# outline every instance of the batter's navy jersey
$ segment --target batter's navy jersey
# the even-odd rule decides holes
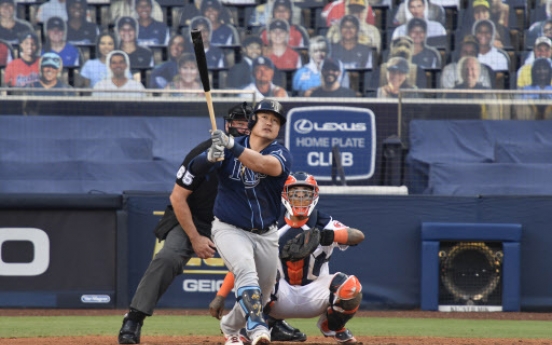
[[[279,176],[274,177],[254,172],[242,165],[230,150],[225,149],[225,160],[217,164],[218,168],[219,186],[214,208],[214,215],[222,221],[236,226],[243,229],[265,229],[277,223],[280,214],[281,200],[281,193],[286,180],[290,172],[292,161],[291,155],[287,149],[276,141],[275,141],[259,153],[263,155],[272,155],[280,161],[282,172]],[[249,136],[234,138],[237,143],[249,149]]]

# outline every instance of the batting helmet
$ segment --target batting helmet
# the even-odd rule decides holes
[[[233,107],[228,110],[228,114],[224,116],[224,119],[231,124],[233,120],[249,121],[253,112],[253,108],[246,103],[248,102],[243,102]],[[238,131],[238,129],[230,126],[229,132],[232,136],[237,137],[244,135]]]
[[[319,199],[319,188],[314,176],[311,175],[305,172],[297,172],[289,175],[284,185],[281,198],[283,204],[289,213],[290,215],[308,217],[314,209]],[[298,196],[293,192],[290,193],[289,189],[296,186],[305,186],[312,189],[312,195],[304,195]],[[306,201],[310,198],[310,204],[305,205],[304,201]]]
[[[256,105],[252,115],[249,119],[248,125],[251,130],[257,121],[256,113],[261,112],[268,112],[272,113],[276,115],[280,118],[280,125],[283,126],[286,122],[286,118],[284,114],[284,109],[282,105],[277,101],[265,98]]]

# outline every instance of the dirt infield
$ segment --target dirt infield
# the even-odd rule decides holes
[[[539,340],[486,339],[441,338],[423,337],[415,338],[397,337],[360,337],[358,345],[550,345],[552,342]],[[100,345],[117,344],[116,337],[99,336],[95,337],[72,337],[46,338],[6,339],[0,339],[0,344],[27,345]],[[141,345],[224,345],[221,337],[195,337],[191,336],[183,337],[160,337],[144,336],[141,340]],[[321,337],[314,337],[303,343],[273,342],[272,345],[287,345],[294,344],[315,345],[336,344],[336,342],[330,339]]]
[[[359,344],[370,345],[552,345],[552,340],[522,339],[524,340],[492,338],[483,339],[465,338],[408,337],[377,337],[363,336],[358,338]],[[446,313],[415,311],[361,311],[356,316],[365,317],[397,317],[430,318],[475,319],[516,320],[537,320],[552,321],[552,313]],[[50,338],[34,338],[0,339],[0,344],[27,345],[96,345],[117,344],[116,335],[107,336],[66,337]],[[0,316],[55,316],[86,315],[90,316],[99,315],[123,315],[125,310],[81,310],[53,309],[49,310],[33,309],[0,309]],[[222,337],[194,336],[143,336],[140,344],[147,345],[223,345]],[[207,315],[207,310],[158,310],[155,315]],[[333,339],[312,336],[303,344],[307,345],[324,344],[336,344]],[[282,345],[291,343],[273,342],[274,345]]]

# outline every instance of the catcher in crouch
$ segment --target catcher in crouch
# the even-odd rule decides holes
[[[364,240],[364,234],[359,230],[348,227],[329,216],[319,211],[316,207],[319,197],[319,188],[314,177],[304,172],[290,174],[285,184],[282,194],[282,202],[285,208],[279,221],[279,254],[278,277],[270,301],[262,312],[274,319],[297,318],[309,318],[320,316],[317,325],[324,336],[333,337],[339,343],[356,344],[357,340],[345,325],[354,315],[358,309],[362,298],[361,285],[357,277],[339,272],[330,274],[328,262],[335,247],[344,250],[351,245],[356,245]],[[229,272],[225,278],[223,285],[209,306],[210,314],[217,318],[221,317],[224,306],[224,300],[233,287],[234,276]],[[249,340],[243,335],[240,340],[245,343]],[[306,337],[299,341],[306,341]]]

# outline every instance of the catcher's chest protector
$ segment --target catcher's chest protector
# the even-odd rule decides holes
[[[282,267],[284,271],[284,275],[287,282],[291,285],[301,285],[303,286],[309,284],[311,280],[308,279],[309,267],[311,267],[314,275],[318,276],[321,265],[328,261],[330,257],[326,257],[325,253],[323,253],[315,258],[311,255],[303,260],[293,262],[282,260]],[[315,209],[304,226],[300,228],[289,228],[286,233],[279,238],[279,244],[280,250],[288,241],[304,231],[316,227],[323,229],[331,221],[331,217],[319,212]],[[284,227],[289,227],[282,216],[279,222],[280,230]]]

